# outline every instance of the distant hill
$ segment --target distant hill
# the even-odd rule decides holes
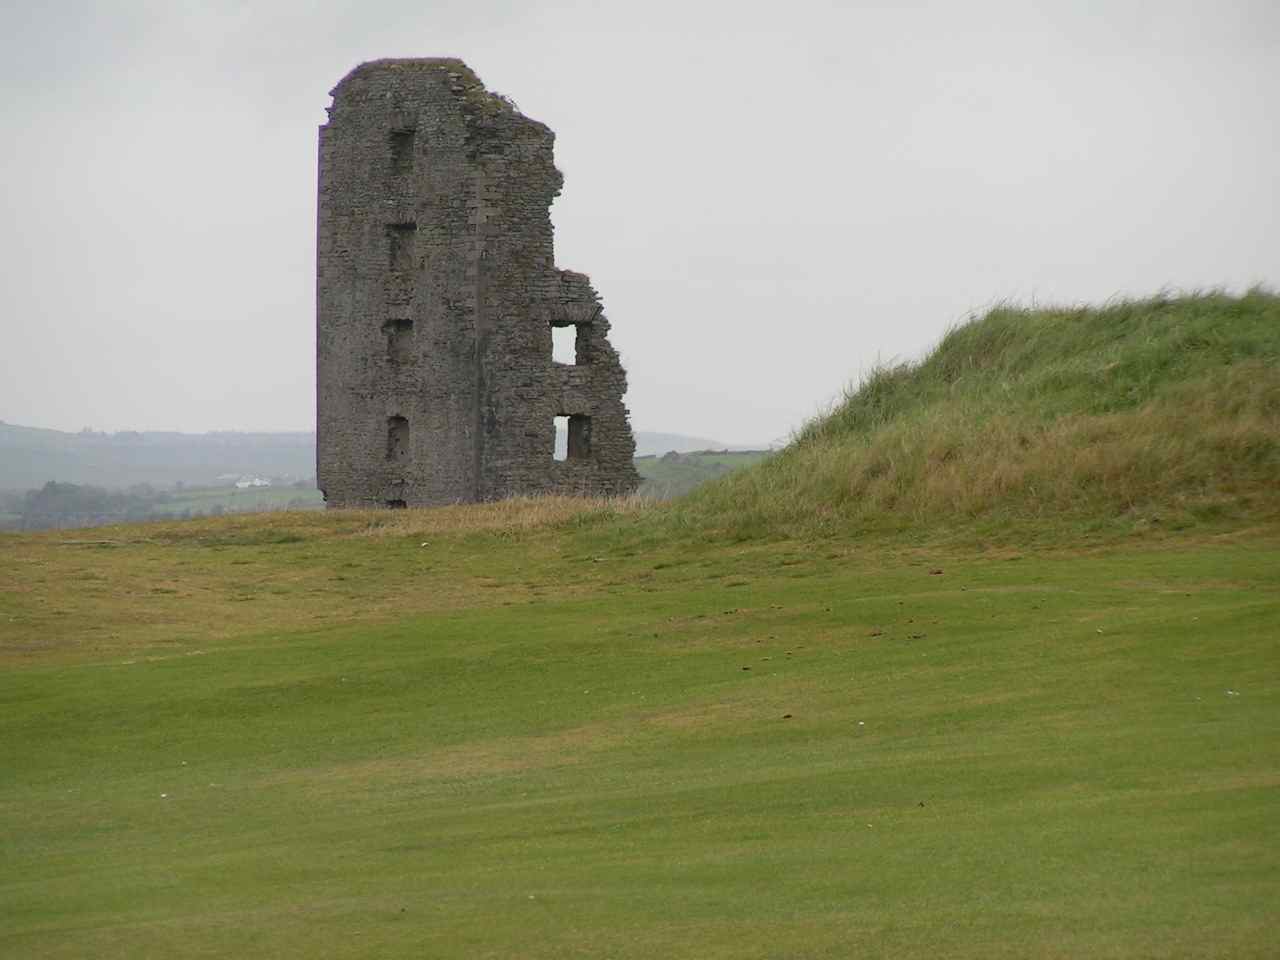
[[[683,453],[670,451],[660,455],[637,456],[634,463],[643,480],[638,492],[641,496],[659,500],[669,500],[685,495],[705,483],[758,463],[769,456],[769,451],[704,450]]]
[[[158,486],[211,483],[224,474],[257,474],[297,480],[314,476],[314,436],[310,433],[254,433],[222,432],[201,434],[127,431],[109,434],[87,431],[76,433],[20,426],[0,422],[0,489],[28,489],[38,487],[51,480],[116,488],[146,483]]]
[[[118,489],[144,483],[167,487],[179,482],[190,485],[208,485],[225,475],[260,475],[295,481],[315,476],[315,438],[311,432],[264,433],[228,432],[193,434],[174,432],[69,432],[0,423],[0,490],[26,490],[40,487],[50,480]],[[641,431],[637,433],[637,456],[727,448],[725,444],[710,439]]]
[[[636,443],[636,456],[640,457],[665,454],[669,452],[684,453],[712,450],[735,450],[760,449],[763,444],[752,447],[728,445],[718,440],[667,433],[638,431],[635,433]]]

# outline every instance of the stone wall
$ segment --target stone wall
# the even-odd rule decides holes
[[[522,494],[623,494],[637,487],[633,439],[624,404],[626,374],[608,339],[609,324],[587,276],[555,268],[549,207],[563,179],[553,162],[554,133],[484,87],[468,67],[455,58],[370,61],[349,73],[333,91],[328,123],[320,128],[317,266],[317,478],[330,506],[413,506],[489,500]],[[552,360],[552,327],[568,325],[576,327],[577,363],[558,364]],[[554,459],[555,418],[568,417],[569,457]]]

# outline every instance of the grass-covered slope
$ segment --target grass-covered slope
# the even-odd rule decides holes
[[[1083,526],[1181,524],[1209,518],[1277,516],[1280,504],[1280,296],[1254,290],[1241,298],[1218,294],[1120,303],[1102,308],[1032,310],[1000,308],[951,331],[923,362],[880,368],[828,415],[809,424],[780,457],[695,493],[685,508],[690,524],[772,533],[898,529],[928,523],[1038,521]]]

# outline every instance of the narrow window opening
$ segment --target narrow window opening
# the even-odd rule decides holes
[[[393,271],[407,271],[412,268],[417,227],[416,222],[390,224],[387,228],[387,232],[389,244],[389,258],[390,266]]]
[[[556,461],[563,462],[567,456],[568,416],[556,416],[554,420],[555,431],[553,456]]]
[[[383,324],[382,329],[387,338],[387,358],[394,362],[404,362],[412,358],[413,352],[413,320],[406,318],[389,320]]]
[[[555,417],[556,429],[555,460],[560,461],[567,461],[587,459],[591,454],[591,417],[586,415],[570,415]]]
[[[408,460],[410,435],[408,420],[401,416],[393,416],[388,418],[387,449],[387,460],[393,462],[404,462]]]
[[[393,174],[404,174],[413,171],[414,160],[415,132],[412,128],[405,130],[393,130],[390,134],[390,145],[391,169]]]
[[[385,502],[387,508],[392,509],[406,509],[407,505],[406,501],[402,499],[387,499]]]

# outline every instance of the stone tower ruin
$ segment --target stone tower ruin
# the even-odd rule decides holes
[[[333,90],[328,122],[320,128],[317,266],[317,479],[330,507],[403,507],[492,500],[519,494],[613,495],[635,490],[634,443],[623,398],[627,382],[598,296],[585,275],[555,268],[549,208],[563,181],[553,162],[553,132],[486,88],[468,67],[454,58],[369,61],[352,70]],[[553,329],[573,330],[575,363],[553,361]],[[567,456],[555,455],[556,419],[567,427]]]

